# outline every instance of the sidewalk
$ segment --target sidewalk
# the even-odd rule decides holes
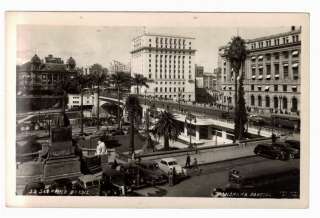
[[[197,158],[198,164],[200,165],[212,163],[217,162],[234,159],[245,157],[253,156],[255,155],[253,151],[257,143],[251,143],[244,146],[246,147],[235,146],[216,148],[208,150],[198,150],[197,154],[193,154],[195,153],[190,154],[191,160],[191,165],[193,162],[194,158]],[[173,156],[177,161],[179,165],[180,165],[184,167],[186,162],[186,158],[187,154],[177,156]]]

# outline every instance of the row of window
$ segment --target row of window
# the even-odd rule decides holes
[[[173,45],[177,44],[180,45],[180,44],[184,45],[186,44],[186,40],[185,39],[181,39],[165,38],[160,38],[156,37],[155,41],[156,43],[165,44],[175,44]],[[153,39],[149,38],[149,42],[152,42],[152,40]],[[189,42],[189,45],[191,45],[191,42]]]
[[[171,46],[164,45],[166,46],[160,45],[160,47],[157,46],[159,45],[156,45],[156,48],[167,48],[174,49],[172,48],[177,49],[186,49],[186,47],[184,46],[181,47],[180,45],[178,46],[174,45],[174,46],[169,45]],[[152,46],[150,43],[149,45],[150,49]],[[191,47],[189,47],[189,50],[191,50]]]
[[[295,50],[294,50],[290,52],[289,51],[277,52],[270,54],[272,53],[268,53],[263,55],[262,54],[258,56],[252,56],[251,59],[252,62],[256,62],[256,60],[261,61],[265,60],[264,59],[264,58],[268,61],[270,61],[272,57],[276,60],[279,60],[280,54],[284,59],[288,59],[290,55],[289,55],[291,52],[291,57],[295,58],[299,57],[299,51]]]
[[[155,95],[156,98],[159,98],[157,97],[161,98],[170,99],[177,98],[180,96],[177,95]],[[179,99],[184,99],[188,96],[186,95],[184,95],[184,94],[179,97],[181,98]],[[191,95],[188,95],[189,100],[190,102],[191,98]]]
[[[180,56],[172,55],[155,55],[156,58],[158,58],[159,56],[160,60],[164,57],[166,60],[167,56],[170,60],[173,56],[174,59],[178,58],[178,59],[182,58],[185,59],[185,56],[182,56],[178,55]],[[153,57],[152,56],[152,54],[149,54],[149,58]],[[191,58],[191,56],[187,56],[189,57],[190,60]]]
[[[288,109],[288,100],[286,96],[280,97],[274,96],[273,99],[273,108],[276,109],[280,108],[281,109]],[[256,106],[256,98],[257,100],[257,106],[262,107],[262,101],[263,99],[261,95],[257,96],[257,98],[253,95],[251,95],[250,100],[250,105],[252,106]],[[298,100],[296,97],[292,97],[291,100],[292,108],[291,106],[291,111],[293,112],[297,111],[298,107]],[[265,96],[265,102],[264,107],[265,107],[269,108],[271,105],[271,99],[269,96]]]
[[[177,92],[177,91],[180,92],[184,92],[185,90],[185,88],[183,87],[179,88],[181,87],[159,87],[159,90],[158,87],[155,87],[155,92]]]
[[[184,81],[182,82],[168,82],[164,81],[166,82],[159,82],[159,84],[179,84],[177,85],[183,84],[184,86],[185,82]],[[155,83],[158,84],[158,82]]]
[[[270,87],[272,86],[265,86],[263,90],[262,87],[263,86],[259,86],[251,85],[251,91],[270,91]],[[282,92],[287,92],[288,90],[288,85],[284,84],[286,85],[282,85]],[[279,91],[279,85],[273,85],[273,89],[275,92]],[[291,86],[292,93],[293,92],[297,92],[297,86]],[[254,88],[256,87],[257,89]]]
[[[291,36],[287,36],[279,38],[264,40],[265,41],[253,42],[251,44],[251,49],[261,48],[273,46],[282,45],[291,43],[295,43],[299,41],[299,35],[293,35],[290,37]]]
[[[299,78],[299,67],[298,63],[293,63],[291,66],[293,78],[295,80]],[[283,74],[283,78],[285,79],[289,78],[289,65],[288,63],[284,63],[282,64]],[[280,67],[281,66],[277,63],[273,65],[274,67],[275,80],[279,79]],[[267,63],[265,68],[266,70],[266,75],[267,75],[266,79],[271,79],[271,65]],[[259,67],[258,65],[258,71],[259,79],[263,79],[262,78],[264,72],[264,68],[261,64]],[[256,71],[257,73],[256,67],[252,67],[251,70],[251,75],[253,80],[256,79]]]
[[[159,76],[160,79],[164,78],[165,79],[184,79],[184,75],[182,73],[182,76],[178,75],[177,74],[177,78],[175,74],[171,75],[169,73],[168,77],[167,74],[163,74],[165,75],[163,77],[161,73]],[[155,78],[157,79],[158,78],[158,74],[155,74]],[[151,74],[149,74],[149,78],[151,78]],[[191,75],[189,75],[189,79],[191,79]]]

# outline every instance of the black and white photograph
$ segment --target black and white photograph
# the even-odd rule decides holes
[[[87,14],[64,12],[59,18],[62,22],[64,13],[76,17],[79,22],[63,24],[63,22],[22,23],[15,26],[15,48],[12,52],[15,72],[11,72],[15,89],[15,119],[12,124],[16,130],[14,156],[14,195],[20,197],[35,196],[41,198],[50,196],[85,198],[94,195],[97,199],[140,198],[208,199],[213,202],[223,199],[266,199],[297,200],[307,194],[301,184],[302,180],[307,181],[307,174],[301,172],[301,165],[307,161],[308,141],[302,139],[302,134],[307,134],[305,102],[309,90],[302,87],[308,83],[307,35],[309,30],[305,18],[274,22],[268,25],[255,25],[236,22],[225,25],[218,24],[205,25],[210,19],[200,14],[185,13],[168,15],[177,15],[177,24],[160,22],[164,14],[158,13],[132,13],[145,19],[151,18],[148,22],[129,22],[125,13],[99,13],[97,25],[82,23],[95,12]],[[114,15],[126,20],[118,25],[103,21]],[[191,24],[178,25],[184,15]],[[227,14],[236,20],[237,15]],[[47,12],[48,17],[57,12]],[[269,21],[273,15],[266,15]]]

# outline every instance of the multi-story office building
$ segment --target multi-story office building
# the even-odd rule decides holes
[[[115,60],[113,60],[110,64],[109,70],[110,68],[110,73],[112,74],[116,72],[121,72],[130,73],[131,67],[130,68],[130,63],[126,64],[123,63],[119,61]]]
[[[131,75],[137,74],[141,74],[149,80],[148,84],[150,88],[143,87],[139,87],[139,93],[160,98],[174,99],[179,98],[189,101],[195,101],[195,69],[194,58],[195,60],[194,38],[178,36],[144,33],[144,34],[133,39],[132,44],[132,48],[131,71]],[[131,93],[137,93],[137,87],[132,87]]]
[[[248,53],[245,63],[244,72],[244,84],[246,104],[248,111],[259,113],[281,113],[295,115],[299,115],[300,107],[300,81],[301,75],[300,66],[301,62],[300,58],[301,48],[301,28],[291,27],[290,31],[278,34],[258,38],[254,39],[246,40],[246,45]],[[224,107],[233,106],[235,103],[234,99],[235,81],[234,75],[226,56],[227,45],[219,48],[219,57],[218,64],[221,69],[221,73],[220,86],[221,84],[220,102]]]
[[[75,76],[77,73],[75,60],[71,56],[68,60],[66,65],[61,58],[57,58],[52,55],[45,56],[45,61],[41,60],[37,55],[34,55],[30,61],[17,67],[17,86],[18,94],[20,90],[21,91],[46,90],[50,90],[52,91],[56,89],[61,82],[63,80],[69,77]]]

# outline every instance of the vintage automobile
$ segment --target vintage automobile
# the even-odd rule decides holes
[[[125,174],[121,172],[114,169],[108,168],[103,169],[102,178],[100,185],[101,189],[101,195],[112,196],[124,196],[132,192],[131,182],[129,182],[129,181]]]
[[[163,158],[158,162],[159,166],[159,170],[160,169],[167,174],[168,174],[170,170],[174,168],[177,174],[178,175],[182,176],[186,176],[186,170],[181,167],[177,162],[176,159],[172,158]]]
[[[274,143],[273,146],[278,147],[278,149],[283,150],[281,151],[285,151],[285,157],[286,159],[290,159],[299,158],[300,156],[300,149],[297,149],[293,147],[286,143],[276,142],[278,143]]]
[[[146,183],[153,186],[156,185],[158,185],[166,183],[168,180],[167,174],[160,170],[159,167],[158,163],[154,161],[141,161],[137,163],[143,173]]]
[[[130,163],[126,163],[122,164],[118,167],[119,171],[123,173],[129,181],[131,181],[133,190],[134,189],[136,189],[148,186],[144,171],[142,170],[140,166],[139,166],[134,162],[128,162]]]
[[[287,155],[286,152],[277,146],[273,146],[272,144],[259,144],[255,147],[254,152],[255,154],[261,156],[270,158],[274,159],[278,159],[285,160]]]
[[[90,175],[84,175],[79,177],[79,185],[80,185],[79,189],[84,192],[91,196],[96,196],[100,195],[100,187],[102,175],[102,172],[99,173]]]

